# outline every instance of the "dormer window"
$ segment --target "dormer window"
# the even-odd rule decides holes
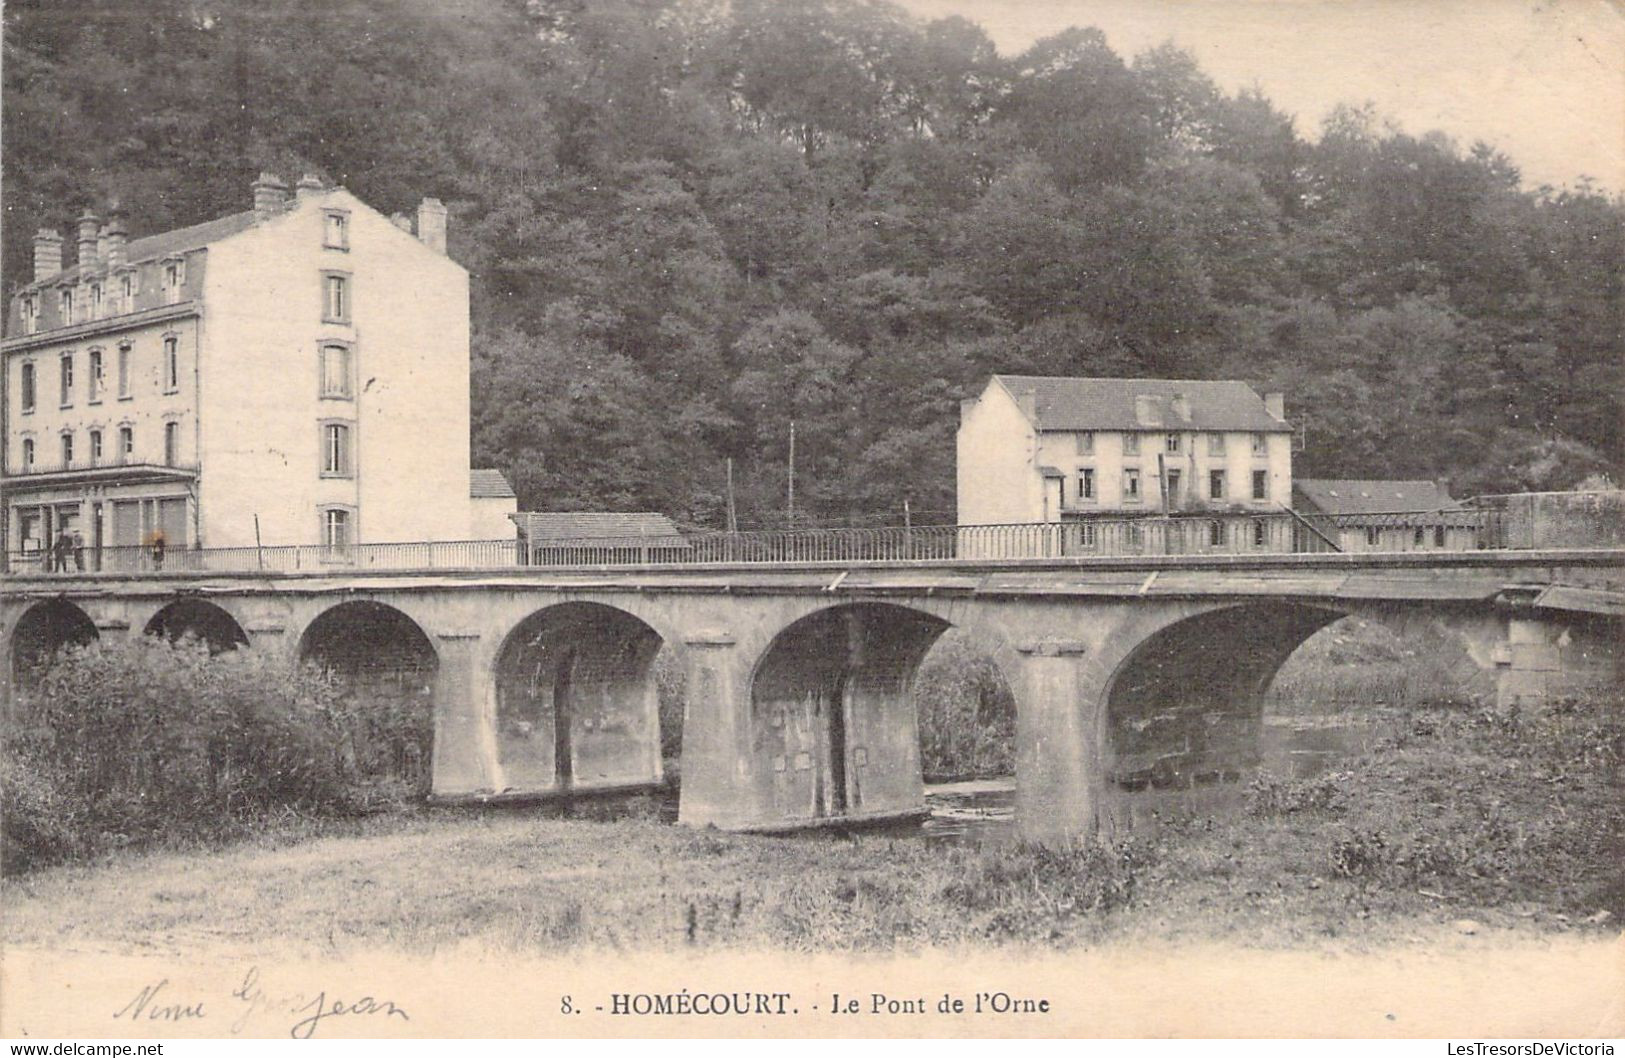
[[[174,304],[180,300],[181,291],[185,281],[185,263],[183,258],[173,258],[163,262],[162,271],[163,280],[164,298],[166,304]]]
[[[100,319],[103,312],[103,285],[99,282],[93,282],[89,288],[89,297],[88,314],[90,319]]]
[[[347,250],[349,246],[349,214],[344,210],[324,210],[324,247],[332,249]]]
[[[128,272],[119,277],[119,288],[120,310],[126,313],[134,311],[135,305],[136,283],[136,275],[132,272]]]
[[[37,297],[33,295],[22,297],[20,306],[22,327],[25,334],[33,334],[37,332],[38,326],[38,315],[39,305]]]
[[[60,293],[60,322],[62,326],[71,325],[74,321],[74,291],[70,288],[63,288]]]

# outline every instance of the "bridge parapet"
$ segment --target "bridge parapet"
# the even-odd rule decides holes
[[[191,573],[331,573],[377,570],[646,567],[867,562],[916,562],[1087,559],[1110,557],[1308,555],[1350,553],[1453,553],[1524,548],[1546,541],[1566,547],[1625,547],[1625,517],[1617,505],[1570,510],[1558,534],[1549,503],[1540,519],[1512,504],[1441,511],[1334,516],[1281,511],[1214,512],[1125,518],[1085,518],[1037,523],[733,532],[697,531],[678,536],[621,536],[550,540],[546,546],[528,547],[516,539],[218,548],[109,547],[19,552],[7,556],[8,571],[20,576],[128,574],[170,576]]]

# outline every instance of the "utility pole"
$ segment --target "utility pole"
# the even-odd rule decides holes
[[[795,459],[796,437],[795,421],[791,420],[789,426],[788,478],[787,485],[787,523],[789,528],[794,528],[795,518]]]
[[[732,533],[738,532],[734,485],[733,464],[733,457],[728,457],[726,461],[726,504],[727,532]]]

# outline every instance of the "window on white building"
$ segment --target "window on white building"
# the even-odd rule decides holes
[[[1125,502],[1138,502],[1141,498],[1141,479],[1139,469],[1128,468],[1123,471],[1123,498]]]
[[[1096,500],[1095,470],[1091,468],[1081,468],[1078,473],[1078,499],[1083,500]]]
[[[325,343],[320,348],[320,357],[321,397],[350,399],[353,395],[352,385],[351,350],[348,345],[341,343]]]
[[[36,370],[34,362],[23,362],[20,369],[20,407],[22,413],[32,413],[36,405]]]
[[[1178,433],[1170,433],[1166,435],[1166,451],[1171,454],[1177,454],[1181,452],[1182,439],[1182,435]]]
[[[1269,499],[1268,480],[1268,472],[1264,470],[1253,470],[1252,475],[1252,496],[1254,500],[1265,500]]]
[[[348,477],[353,475],[352,442],[350,424],[337,422],[324,422],[322,426],[322,477]]]
[[[325,210],[324,215],[324,246],[333,249],[349,249],[349,217],[346,212],[338,210]]]
[[[119,430],[119,457],[121,462],[127,462],[133,459],[134,452],[133,435],[133,426],[121,426]]]
[[[39,302],[35,296],[30,295],[22,299],[20,309],[24,334],[32,334],[37,332],[38,324]]]
[[[1221,470],[1209,470],[1209,499],[1214,500],[1222,500],[1226,498],[1226,489],[1225,472]]]
[[[61,463],[64,469],[71,467],[74,459],[74,436],[72,432],[63,432],[61,436]]]
[[[122,343],[118,349],[118,394],[121,400],[131,398],[131,370],[132,346],[128,343]]]
[[[350,322],[350,298],[349,277],[343,274],[331,273],[324,273],[324,293],[323,322],[346,323]]]
[[[100,319],[103,313],[103,287],[101,283],[97,282],[91,284],[89,288],[89,319]]]
[[[88,403],[100,403],[104,386],[103,351],[98,348],[89,350],[88,355]]]
[[[1080,455],[1092,455],[1094,451],[1094,440],[1095,436],[1093,431],[1083,431],[1075,434],[1076,452]]]
[[[127,313],[135,309],[136,278],[133,272],[123,274],[120,278],[120,310]]]
[[[1125,455],[1136,455],[1140,453],[1140,437],[1138,433],[1126,433],[1123,435],[1122,450]]]
[[[1211,456],[1217,456],[1224,455],[1226,451],[1225,435],[1221,433],[1213,433],[1207,435],[1207,453]]]
[[[60,404],[64,407],[71,406],[73,397],[74,371],[74,355],[70,352],[60,355]]]
[[[103,432],[98,429],[94,429],[89,432],[89,457],[93,465],[99,463],[103,456]]]
[[[166,335],[163,339],[163,355],[164,389],[165,393],[172,393],[179,390],[179,368],[178,337],[174,335]]]
[[[72,289],[63,289],[60,293],[60,326],[70,326],[74,321],[74,293]]]
[[[1267,439],[1265,434],[1261,433],[1253,433],[1251,436],[1251,449],[1252,455],[1261,457],[1267,455]]]
[[[322,542],[330,550],[341,550],[352,544],[353,530],[351,513],[348,509],[340,507],[328,507],[321,509],[322,527]]]
[[[177,466],[179,461],[179,422],[169,421],[164,424],[164,461],[166,466]]]
[[[25,438],[22,443],[22,461],[25,469],[34,467],[35,462],[35,441],[31,438]]]

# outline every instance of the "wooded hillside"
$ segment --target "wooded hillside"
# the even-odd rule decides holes
[[[29,236],[41,224],[67,230],[84,206],[119,201],[134,237],[246,208],[254,174],[318,172],[389,213],[433,193],[452,206],[452,254],[474,273],[474,459],[507,470],[528,509],[657,509],[691,522],[720,524],[725,458],[734,457],[743,525],[781,525],[790,419],[796,422],[798,508],[804,524],[898,522],[905,497],[918,520],[951,520],[957,402],[991,372],[1241,378],[1287,394],[1288,416],[1305,429],[1298,476],[1439,477],[1456,493],[1563,487],[1625,463],[1621,400],[1625,387],[1625,207],[1616,190],[1522,188],[1516,166],[1489,146],[1398,133],[1367,109],[1343,107],[1307,138],[1264,96],[1220,92],[1188,55],[1166,46],[1126,59],[1091,28],[1073,29],[1001,58],[981,28],[959,18],[923,24],[889,4],[831,0],[192,0],[14,0],[5,7],[4,179],[6,291],[29,277]]]

